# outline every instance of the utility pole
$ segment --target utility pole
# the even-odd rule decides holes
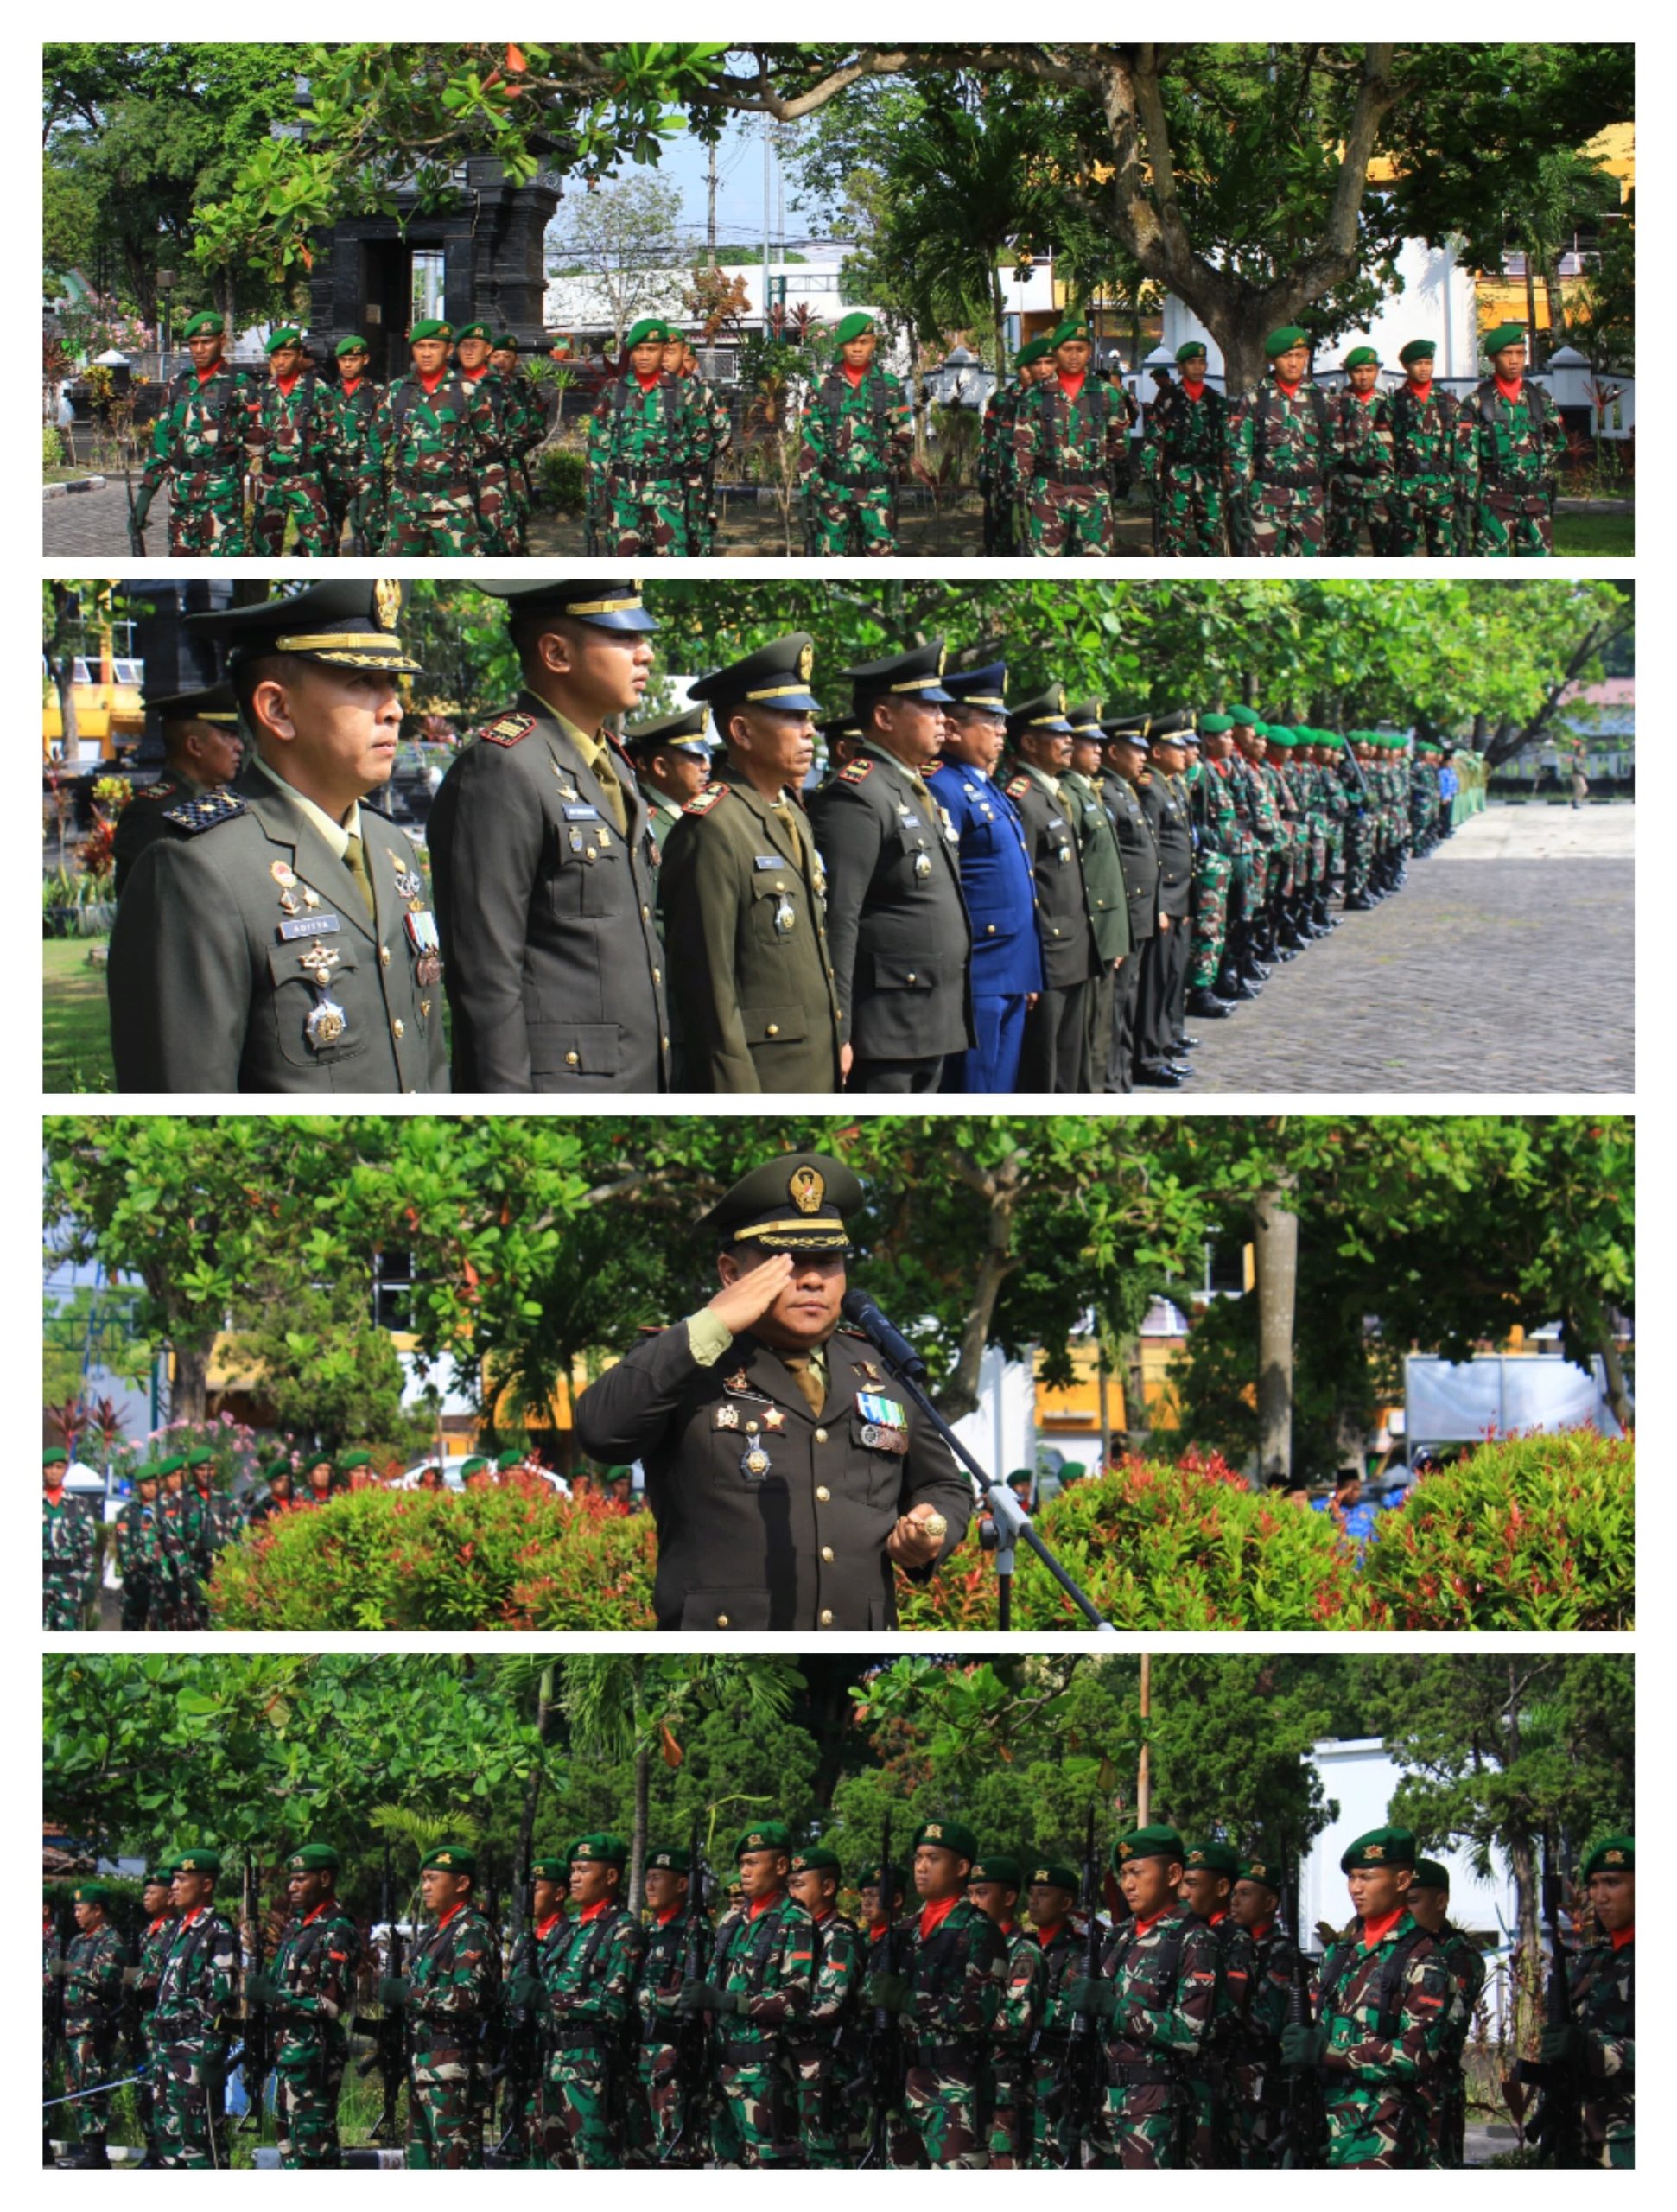
[[[1150,1824],[1151,1784],[1150,1770],[1150,1746],[1144,1738],[1139,1753],[1137,1794],[1137,1827],[1144,1827]],[[1150,1655],[1144,1652],[1140,1656],[1140,1715],[1144,1726],[1150,1715]]]
[[[771,125],[769,118],[765,113],[763,118],[763,197],[762,217],[762,296],[763,332],[765,341],[770,333],[770,279]]]
[[[718,153],[716,143],[713,142],[708,149],[708,188],[707,254],[708,265],[715,267],[717,257],[716,211],[718,184]]]

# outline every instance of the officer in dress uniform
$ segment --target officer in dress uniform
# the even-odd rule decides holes
[[[1187,791],[1181,779],[1186,757],[1180,734],[1185,714],[1154,719],[1149,734],[1150,775],[1143,799],[1159,854],[1155,956],[1143,970],[1137,1081],[1147,1087],[1176,1087],[1191,1071],[1175,1058],[1182,1035],[1190,941],[1193,860],[1193,836]]]
[[[364,799],[391,778],[402,707],[395,678],[421,672],[397,635],[403,591],[396,582],[356,580],[324,584],[289,598],[187,618],[190,627],[229,646],[232,683],[256,751],[250,768],[226,789],[161,807],[169,833],[141,853],[126,885],[111,941],[108,976],[112,1046],[119,1089],[141,1091],[430,1092],[447,1090],[438,931],[412,845]]]
[[[632,761],[638,787],[647,804],[652,836],[661,854],[688,801],[702,791],[710,779],[712,755],[708,736],[708,709],[702,703],[646,722],[630,726],[624,733],[623,748]]]
[[[1063,791],[1060,779],[1070,762],[1071,726],[1065,717],[1064,687],[1055,685],[1009,712],[1007,732],[1019,766],[1003,788],[1020,812],[1033,867],[1045,985],[1026,1020],[1019,1086],[1027,1092],[1071,1092],[1088,1090],[1088,993],[1098,963],[1070,795]]]
[[[1157,950],[1157,899],[1159,862],[1156,837],[1142,799],[1147,774],[1147,736],[1150,715],[1102,719],[1105,771],[1100,790],[1119,845],[1128,906],[1132,952],[1120,970],[1115,995],[1113,1046],[1107,1072],[1107,1089],[1128,1093],[1134,1086],[1143,979]]]
[[[147,702],[148,709],[159,716],[166,763],[163,775],[133,791],[118,822],[112,842],[116,894],[119,899],[139,854],[146,846],[171,834],[162,811],[165,804],[200,798],[226,785],[239,770],[243,757],[237,702],[231,684],[223,684]]]
[[[706,1307],[646,1338],[587,1389],[576,1403],[577,1437],[587,1454],[604,1464],[640,1459],[659,1541],[655,1599],[659,1627],[669,1630],[885,1630],[895,1625],[894,1567],[922,1580],[961,1542],[971,1510],[971,1489],[940,1436],[897,1389],[870,1344],[840,1326],[850,1217],[863,1203],[862,1185],[843,1163],[816,1153],[786,1153],[753,1169],[700,1224],[714,1235],[721,1288]]]
[[[945,1060],[943,1090],[975,1095],[1010,1094],[1016,1084],[1027,1009],[1043,988],[1042,961],[1037,931],[1035,885],[1022,822],[994,772],[1006,740],[1006,664],[997,663],[943,678],[953,702],[947,710],[942,760],[926,772],[927,785],[956,835],[962,882],[971,925],[973,1016],[977,1041],[972,1049]]]

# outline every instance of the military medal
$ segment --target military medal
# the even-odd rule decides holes
[[[320,895],[311,886],[304,885],[302,891],[302,896],[305,906],[311,909],[319,906],[321,902]]]
[[[443,964],[439,957],[432,952],[421,957],[416,966],[416,980],[422,988],[429,988],[440,981]]]
[[[293,892],[288,889],[281,893],[279,903],[283,912],[289,916],[295,917],[302,910],[301,902]]]
[[[583,839],[581,831],[574,826],[569,830],[569,842],[570,849],[573,852],[580,855],[583,849]]]
[[[931,864],[929,853],[922,849],[917,851],[914,856],[913,871],[917,880],[924,880],[929,877],[931,872]]]
[[[746,1370],[742,1367],[725,1380],[724,1389],[731,1392],[747,1392],[750,1389],[750,1380]]]
[[[324,984],[316,984],[317,1001],[304,1023],[305,1039],[312,1049],[320,1051],[336,1045],[346,1033],[347,1019],[344,1010],[330,995]]]
[[[283,887],[288,888],[295,885],[297,880],[292,868],[284,861],[276,859],[270,865],[270,874],[275,881]]]
[[[774,925],[778,932],[784,934],[791,932],[796,922],[796,910],[789,896],[782,895],[778,900],[774,912]]]
[[[740,1459],[740,1473],[749,1481],[759,1481],[771,1471],[772,1462],[770,1453],[760,1442],[754,1442],[746,1447]]]
[[[737,1408],[731,1403],[723,1403],[715,1408],[715,1426],[717,1430],[735,1429],[739,1427],[739,1415]]]
[[[785,1414],[780,1408],[771,1405],[764,1408],[763,1427],[770,1432],[778,1432],[785,1428]]]

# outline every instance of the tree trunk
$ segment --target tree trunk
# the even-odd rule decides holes
[[[1535,255],[1528,245],[1522,248],[1527,301],[1528,324],[1533,356],[1534,360],[1538,342],[1534,268]]]
[[[628,1908],[632,1914],[639,1912],[649,1831],[651,1747],[645,1739],[645,1658],[633,1662],[633,1725],[636,1745],[634,1768],[634,1815],[632,1838]]]
[[[1545,365],[1557,350],[1568,341],[1563,289],[1559,271],[1559,256],[1546,249],[1542,275],[1548,319],[1548,336],[1544,355]]]
[[[990,270],[990,283],[996,387],[999,391],[1007,378],[1007,372],[1004,334],[1005,321],[1004,309],[1005,304],[998,270],[993,257]]]
[[[1628,1433],[1634,1426],[1634,1411],[1629,1400],[1623,1364],[1610,1316],[1604,1308],[1594,1316],[1591,1331],[1594,1348],[1602,1358],[1606,1376],[1608,1402],[1616,1420]]]
[[[956,1167],[961,1179],[989,1202],[986,1243],[972,1297],[962,1323],[960,1352],[950,1376],[934,1400],[946,1418],[954,1421],[973,1411],[978,1404],[981,1366],[1000,1288],[1018,1263],[1013,1251],[1015,1212],[1022,1193],[1017,1161],[1010,1161],[994,1172],[983,1170],[958,1155]]]
[[[1291,1474],[1293,1341],[1297,1284],[1299,1219],[1289,1209],[1280,1190],[1263,1192],[1254,1204],[1254,1219],[1259,1314],[1259,1352],[1258,1405],[1260,1425],[1260,1472],[1265,1478]]]
[[[174,1371],[170,1383],[169,1421],[202,1423],[206,1418],[207,1371],[213,1340],[212,1335],[195,1337],[177,1336],[173,1338]]]

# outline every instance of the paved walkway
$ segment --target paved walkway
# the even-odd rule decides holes
[[[1175,1096],[1185,1103],[1210,1094],[1356,1090],[1630,1091],[1634,1082],[1634,805],[1586,806],[1491,805],[1427,859],[1411,864],[1407,887],[1369,912],[1344,915],[1333,934],[1275,970],[1260,996],[1228,1021],[1189,1025],[1200,1038],[1193,1081]]]

